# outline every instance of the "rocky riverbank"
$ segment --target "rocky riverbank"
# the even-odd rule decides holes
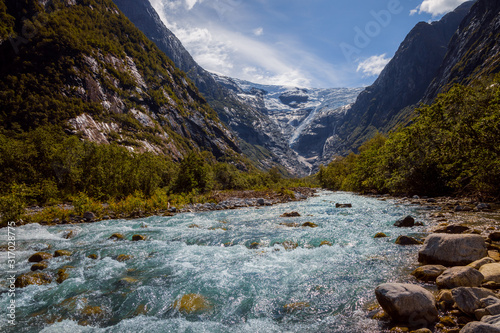
[[[427,332],[460,333],[500,332],[500,212],[498,204],[478,202],[470,199],[438,198],[414,198],[390,198],[402,204],[414,204],[426,209],[425,218],[429,234],[421,247],[415,247],[418,252],[419,267],[412,272],[413,280],[406,284],[396,283],[386,283],[376,287],[375,294],[381,308],[375,309],[370,315],[384,323],[385,331],[423,333]],[[380,197],[379,200],[388,200],[390,197]],[[410,223],[402,227],[412,227]]]
[[[306,200],[317,192],[317,188],[297,187],[286,189],[257,191],[253,190],[231,191],[215,191],[199,200],[204,203],[189,203],[178,206],[168,203],[163,204],[160,208],[154,207],[148,208],[148,203],[136,203],[128,204],[128,207],[121,208],[119,204],[111,205],[104,203],[96,203],[92,205],[95,209],[89,209],[80,214],[75,213],[75,205],[71,204],[64,204],[53,207],[31,207],[27,209],[27,216],[38,216],[34,220],[42,225],[70,224],[92,222],[96,222],[101,220],[116,219],[142,218],[155,215],[167,216],[171,216],[178,213],[195,212],[201,212],[234,209],[249,207],[271,206],[275,204]]]

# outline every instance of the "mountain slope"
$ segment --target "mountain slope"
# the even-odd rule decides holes
[[[210,105],[218,114],[221,120],[231,128],[239,139],[239,146],[243,152],[253,160],[258,167],[269,170],[272,166],[283,165],[289,173],[297,175],[307,175],[307,166],[298,161],[296,154],[290,149],[276,124],[266,114],[251,106],[241,102],[234,93],[217,83],[211,74],[198,65],[175,35],[165,26],[148,0],[114,0],[115,3],[134,24],[151,40],[181,69],[187,74],[207,100]]]
[[[451,40],[448,52],[434,80],[427,90],[424,99],[425,102],[431,102],[439,93],[448,90],[455,83],[467,84],[476,79],[482,76],[500,71],[500,2],[493,0],[481,0],[476,3],[462,22]]]
[[[412,114],[412,106],[420,101],[429,85],[436,75],[446,54],[449,42],[457,28],[472,6],[473,2],[465,2],[454,11],[446,15],[439,21],[430,24],[423,22],[418,23],[407,36],[392,59],[382,72],[374,84],[362,92],[354,104],[348,111],[339,128],[338,133],[345,143],[345,149],[355,149],[373,135],[376,131],[387,132],[399,124],[407,122]]]
[[[5,8],[5,13],[13,18],[11,30],[19,33],[13,37],[13,44],[4,40],[0,45],[0,131],[7,133],[18,133],[49,124],[56,124],[89,140],[102,143],[116,142],[136,151],[151,151],[171,156],[175,159],[179,159],[193,149],[211,151],[216,157],[236,156],[238,149],[231,134],[222,124],[217,115],[208,105],[197,89],[180,70],[121,13],[110,0],[55,0],[40,2],[32,0],[0,0],[0,13]]]

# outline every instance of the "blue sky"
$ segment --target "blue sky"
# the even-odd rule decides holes
[[[308,87],[354,87],[372,84],[384,66],[393,56],[402,41],[417,22],[437,20],[466,0],[276,0],[150,0],[167,27],[172,30],[199,64],[207,70],[220,74],[265,84],[275,84]]]

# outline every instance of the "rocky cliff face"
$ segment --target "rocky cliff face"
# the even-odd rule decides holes
[[[489,74],[498,72],[500,69],[500,2],[496,0],[478,0],[461,23],[458,29],[454,35],[449,45],[448,52],[435,78],[432,83],[428,88],[425,95],[424,102],[429,103],[436,97],[438,93],[446,90],[456,83],[467,84],[474,79]]]
[[[135,151],[151,151],[180,159],[191,149],[211,151],[216,157],[236,157],[239,150],[230,131],[221,123],[216,113],[211,109],[190,80],[151,42],[126,18],[111,1],[75,0],[25,1],[1,0],[8,15],[13,18],[13,31],[17,31],[17,35],[12,35],[13,44],[7,41],[0,43],[0,109],[1,129],[7,131],[27,131],[42,125],[50,124],[62,126],[85,139],[102,143],[115,142]],[[27,24],[35,26],[28,37],[25,32]]]
[[[450,40],[460,24],[471,8],[473,2],[468,2],[461,5],[454,11],[444,16],[440,21],[429,23],[421,22],[415,26],[402,43],[393,58],[385,68],[373,85],[363,91],[349,110],[339,126],[338,134],[343,140],[345,149],[355,149],[372,136],[376,131],[387,132],[399,124],[404,124],[409,120],[412,113],[412,106],[416,105],[422,98],[429,85],[436,75],[445,57]]]

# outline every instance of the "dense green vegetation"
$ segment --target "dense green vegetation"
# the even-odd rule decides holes
[[[32,131],[24,133],[13,138],[0,134],[0,203],[0,209],[6,221],[21,216],[26,205],[50,205],[66,201],[79,202],[82,195],[91,202],[125,202],[124,206],[134,205],[130,202],[143,202],[147,199],[154,200],[153,208],[161,207],[165,209],[169,203],[189,202],[190,198],[208,193],[213,190],[274,189],[278,190],[282,187],[305,185],[297,180],[283,179],[277,169],[273,169],[268,172],[253,171],[249,172],[240,171],[232,162],[219,161],[209,152],[197,153],[193,151],[179,163],[175,163],[167,156],[148,153],[134,153],[116,144],[102,145],[80,140],[76,135],[68,135],[58,126],[42,126]]]
[[[418,115],[410,126],[397,130],[386,137],[379,134],[359,148],[359,154],[352,154],[344,158],[338,158],[327,166],[321,168],[318,177],[323,187],[349,191],[402,194],[441,195],[474,195],[480,197],[500,197],[500,75],[493,78],[484,79],[467,86],[456,85],[446,93],[440,95],[432,105],[420,107],[417,111]]]

